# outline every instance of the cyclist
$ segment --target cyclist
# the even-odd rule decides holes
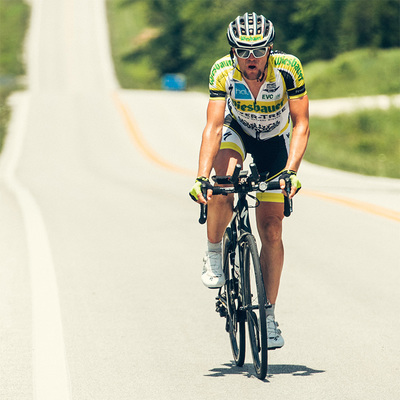
[[[279,179],[281,188],[285,188],[285,181],[290,180],[292,187],[290,198],[301,188],[297,173],[307,145],[309,134],[309,105],[301,62],[294,56],[272,50],[275,33],[273,24],[263,16],[253,12],[239,16],[228,25],[227,38],[231,48],[230,54],[216,61],[211,70],[209,81],[210,96],[207,111],[207,121],[202,136],[197,179],[189,194],[198,203],[208,203],[208,219],[207,228],[208,246],[203,262],[202,282],[209,288],[220,288],[225,282],[222,266],[222,237],[232,215],[233,196],[213,196],[210,189],[205,199],[201,192],[201,185],[204,181],[209,186],[209,177],[213,167],[216,175],[231,175],[237,162],[242,165],[248,153],[252,156],[260,172],[269,172],[268,180]],[[256,222],[261,241],[260,258],[267,297],[270,303],[267,309],[268,348],[283,347],[284,341],[275,318],[275,307],[283,265],[284,251],[282,240],[282,229],[284,194],[279,191],[256,194],[260,204],[256,209]]]

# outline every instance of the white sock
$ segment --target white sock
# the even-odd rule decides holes
[[[266,315],[272,315],[275,319],[275,304],[273,305],[269,304],[266,309]]]
[[[218,243],[211,243],[209,240],[208,243],[208,251],[213,252],[222,252],[222,241],[221,241]]]

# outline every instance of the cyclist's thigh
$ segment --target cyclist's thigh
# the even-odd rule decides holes
[[[237,164],[243,165],[243,160],[241,156],[237,151],[229,149],[221,149],[218,153],[214,162],[214,168],[216,175],[223,176],[228,175],[232,175],[233,172],[236,165]]]
[[[220,149],[214,162],[214,168],[217,175],[230,175],[232,174],[237,163],[242,165],[246,155],[246,151],[242,140],[240,136],[232,127],[228,125],[224,125],[221,142]]]

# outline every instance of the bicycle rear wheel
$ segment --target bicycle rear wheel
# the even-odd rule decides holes
[[[229,227],[224,235],[223,242],[223,266],[226,279],[225,286],[225,291],[227,304],[226,329],[229,334],[231,347],[234,360],[237,366],[243,366],[245,357],[245,314],[242,305],[242,298],[241,291],[237,276],[235,276],[234,257],[234,250],[233,245],[229,237]]]
[[[253,362],[258,379],[264,379],[267,373],[268,358],[267,337],[266,314],[266,306],[267,302],[263,280],[259,256],[256,243],[254,236],[250,234],[247,234],[240,240],[241,258],[244,268],[243,284],[244,288],[244,306],[246,313],[250,344],[253,358]]]

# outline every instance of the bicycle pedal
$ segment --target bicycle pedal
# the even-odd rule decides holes
[[[226,317],[227,315],[227,310],[223,303],[219,300],[217,300],[216,305],[216,309],[215,311],[220,314],[220,317]]]

